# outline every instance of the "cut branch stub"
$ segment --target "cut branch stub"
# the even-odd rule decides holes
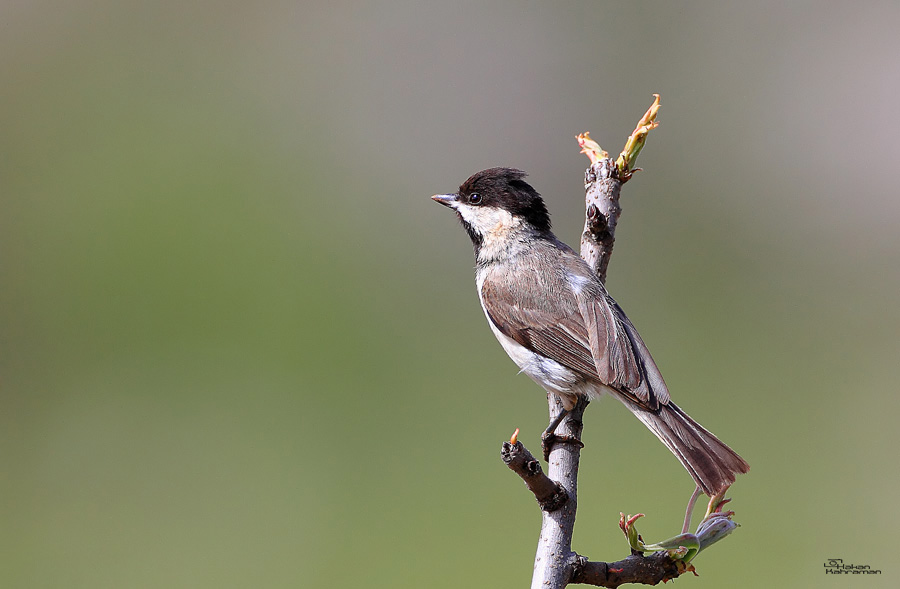
[[[550,479],[543,471],[539,462],[521,442],[517,441],[514,443],[504,442],[501,451],[501,458],[508,467],[520,477],[528,488],[534,495],[542,510],[546,512],[556,511],[567,503],[569,496],[565,489],[558,483]]]

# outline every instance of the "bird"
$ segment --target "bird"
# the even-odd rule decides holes
[[[749,472],[748,462],[699,424],[673,402],[659,369],[636,329],[587,262],[552,233],[549,213],[540,194],[525,179],[526,173],[515,168],[497,167],[474,173],[452,194],[436,194],[430,198],[454,211],[473,244],[476,262],[475,277],[479,300],[492,332],[514,363],[542,388],[560,398],[565,411],[570,411],[580,399],[592,400],[607,394],[619,400],[675,455],[704,493],[710,496],[725,491],[735,480],[735,474]],[[559,420],[547,429],[550,434]]]

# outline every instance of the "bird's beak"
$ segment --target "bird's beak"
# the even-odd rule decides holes
[[[458,195],[454,194],[438,194],[431,197],[434,201],[445,206],[449,207],[454,208],[454,205],[458,198]]]

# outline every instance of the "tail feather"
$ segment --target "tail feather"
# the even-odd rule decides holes
[[[731,485],[735,480],[735,474],[749,472],[750,466],[738,454],[695,421],[672,402],[661,406],[657,411],[652,412],[626,401],[628,407],[669,449],[678,459],[705,493],[711,496]]]

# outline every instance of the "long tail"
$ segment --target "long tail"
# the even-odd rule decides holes
[[[699,424],[672,402],[662,406],[657,412],[650,412],[626,401],[626,405],[669,449],[678,459],[705,493],[711,496],[731,485],[735,480],[735,474],[749,472],[750,465],[728,446]]]

